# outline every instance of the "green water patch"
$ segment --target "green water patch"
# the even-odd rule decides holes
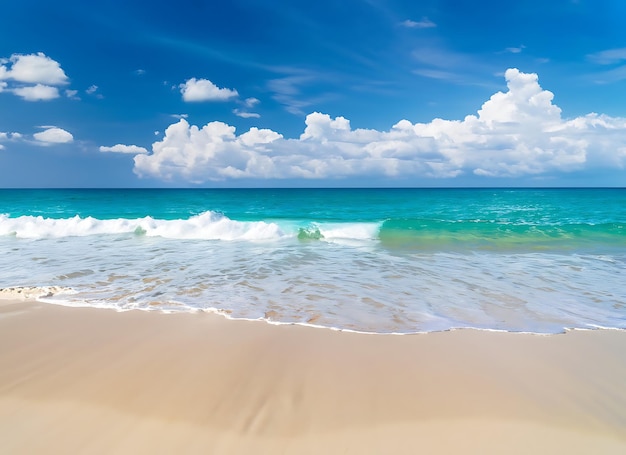
[[[324,238],[324,236],[317,227],[301,227],[298,231],[298,236],[297,236],[300,241],[309,241],[320,240]]]
[[[380,230],[379,238],[382,245],[389,248],[396,248],[422,250],[500,250],[531,251],[573,249],[595,247],[626,248],[626,226],[621,223],[560,225],[515,224],[484,220],[462,220],[456,221],[409,218],[385,220]]]

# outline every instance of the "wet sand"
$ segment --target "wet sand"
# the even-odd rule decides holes
[[[231,321],[213,314],[166,314],[63,307],[28,301],[0,300],[0,453],[23,454],[50,453],[130,454],[209,453],[223,454],[332,453],[626,453],[626,331],[577,331],[551,336],[488,332],[470,330],[402,336],[357,334],[295,326],[275,326],[259,322]]]

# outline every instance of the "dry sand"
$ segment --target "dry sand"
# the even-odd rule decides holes
[[[626,332],[605,330],[549,336],[486,332],[468,330],[405,336],[353,334],[295,326],[272,326],[261,322],[230,321],[213,314],[164,314],[61,307],[25,301],[0,301],[0,454],[64,453],[166,454],[173,453],[225,454],[334,453],[626,453]]]

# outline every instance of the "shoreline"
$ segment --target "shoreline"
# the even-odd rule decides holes
[[[626,449],[626,330],[577,330],[551,336],[466,329],[388,337],[291,325],[258,324],[253,321],[231,320],[208,313],[163,313],[67,307],[31,301],[0,300],[0,451],[11,453],[82,452],[97,453],[291,453],[379,453],[384,452],[551,453],[555,451],[621,453]]]
[[[434,333],[441,333],[461,331],[472,331],[517,334],[540,336],[549,336],[560,335],[576,331],[614,330],[626,332],[626,328],[597,326],[593,327],[563,327],[560,332],[537,332],[521,330],[511,330],[491,328],[471,327],[455,327],[439,330],[426,330],[411,332],[383,332],[367,331],[315,324],[310,322],[287,322],[275,320],[269,315],[257,319],[232,316],[230,310],[211,307],[203,308],[185,307],[185,310],[173,310],[154,308],[129,308],[125,309],[108,306],[78,305],[68,304],[48,298],[67,293],[72,294],[74,289],[60,286],[15,286],[11,287],[0,288],[0,305],[4,302],[33,302],[67,308],[73,308],[94,309],[124,313],[132,311],[161,314],[209,314],[218,316],[230,321],[257,322],[275,326],[297,326],[307,328],[328,330],[332,332],[349,333],[361,335],[382,335],[389,336],[420,335]]]

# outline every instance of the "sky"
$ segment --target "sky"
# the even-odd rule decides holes
[[[219,187],[465,187],[626,186],[626,3],[622,0],[521,0],[516,2],[444,0],[288,0],[168,1],[112,0],[99,2],[22,0],[3,4],[0,32],[0,187]]]

